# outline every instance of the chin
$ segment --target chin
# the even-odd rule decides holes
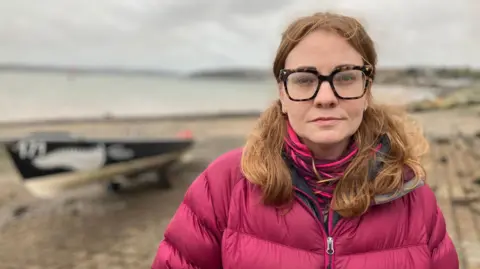
[[[339,143],[345,140],[345,139],[350,136],[347,134],[342,132],[342,133],[335,130],[324,130],[320,131],[317,131],[308,136],[308,140],[316,144],[325,144],[323,145],[335,144]]]

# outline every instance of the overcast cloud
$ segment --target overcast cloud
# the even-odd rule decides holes
[[[275,51],[281,31],[294,16],[321,10],[335,10],[358,16],[367,26],[377,44],[380,55],[380,65],[435,64],[480,66],[480,1],[476,0],[317,0],[177,0],[41,0],[17,0],[0,2],[0,62],[11,62],[92,66],[120,66],[124,67],[173,69],[186,71],[199,68],[221,66],[241,66],[268,67]]]

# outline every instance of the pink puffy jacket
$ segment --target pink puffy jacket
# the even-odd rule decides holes
[[[456,269],[460,266],[455,248],[447,233],[444,218],[437,205],[435,196],[426,184],[413,189],[406,183],[406,190],[393,197],[389,196],[376,197],[377,204],[371,207],[369,211],[360,217],[344,219],[332,211],[325,226],[319,219],[318,211],[311,199],[303,181],[292,172],[296,194],[296,201],[289,213],[261,204],[261,191],[245,179],[240,170],[241,150],[234,150],[218,158],[194,181],[168,227],[158,249],[151,269],[178,269],[182,268],[215,269],[321,269]]]

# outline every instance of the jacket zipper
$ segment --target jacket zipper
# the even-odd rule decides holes
[[[329,269],[333,269],[333,263],[334,245],[334,241],[333,237],[329,236],[328,238],[327,236],[327,248],[326,252],[329,258],[329,263],[327,268]]]
[[[335,252],[334,247],[334,239],[332,235],[333,231],[333,211],[330,207],[329,209],[327,219],[327,227],[328,225],[327,234],[327,242],[326,255],[327,253],[329,259],[329,263],[327,267],[329,269],[333,269],[334,267],[334,256],[333,256]]]
[[[321,230],[323,231],[326,239],[326,250],[324,256],[325,264],[325,268],[330,269],[334,269],[333,264],[333,255],[335,251],[334,248],[334,239],[331,235],[333,223],[333,210],[329,209],[327,217],[327,230],[325,227],[324,223],[321,222],[309,206],[308,206],[299,198],[297,198],[302,205],[314,216],[317,222],[322,228]],[[321,213],[320,207],[314,199],[304,192],[297,188],[294,189],[303,195],[313,203],[317,210]],[[324,217],[323,216],[318,217]]]

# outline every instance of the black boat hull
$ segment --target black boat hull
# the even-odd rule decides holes
[[[193,144],[193,140],[189,139],[156,140],[148,139],[92,139],[68,137],[34,136],[3,141],[7,153],[11,158],[24,183],[31,192],[38,196],[50,196],[54,193],[73,187],[95,181],[110,180],[119,175],[126,175],[151,170],[158,170],[163,166],[178,160]]]
[[[123,163],[144,158],[152,157],[175,152],[182,152],[188,149],[192,145],[192,141],[185,140],[163,142],[161,141],[155,142],[145,141],[147,142],[119,141],[52,141],[30,140],[19,140],[21,141],[5,144],[7,152],[10,156],[18,171],[24,180],[34,180],[34,178],[69,172],[74,172],[101,169],[106,166],[114,164]]]

